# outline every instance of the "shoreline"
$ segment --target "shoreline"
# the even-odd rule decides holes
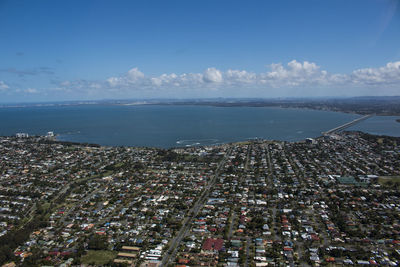
[[[152,106],[156,105],[165,106],[195,106],[232,107],[255,107],[288,108],[338,112],[361,115],[375,114],[377,116],[400,116],[400,96],[394,96],[390,102],[387,97],[371,97],[325,98],[318,100],[311,98],[289,99],[253,99],[239,98],[230,100],[228,99],[195,99],[147,100],[103,100],[59,102],[35,103],[28,103],[0,104],[0,109],[15,108],[31,108],[35,107],[39,108],[52,107],[95,106]]]
[[[267,134],[270,132],[258,132],[251,136],[247,131],[245,135],[233,132],[233,136],[216,136],[220,139],[211,137],[201,138],[195,134],[191,140],[181,140],[178,131],[177,136],[173,136],[176,140],[170,139],[159,142],[150,142],[146,139],[137,139],[141,142],[134,142],[134,139],[114,139],[110,138],[107,140],[100,138],[88,138],[87,134],[77,135],[80,131],[72,132],[64,129],[64,132],[58,133],[59,129],[52,128],[56,130],[56,135],[55,139],[59,142],[66,142],[73,143],[88,144],[100,146],[115,147],[121,146],[126,147],[142,147],[167,149],[176,148],[182,148],[215,146],[233,143],[244,142],[252,140],[257,140],[294,143],[297,142],[303,142],[308,138],[317,139],[330,129],[320,129],[318,128],[313,131],[303,133],[303,131],[299,132],[291,131],[286,135]],[[292,109],[295,117],[298,114],[296,110],[303,110],[313,112],[320,112],[321,117],[329,113],[335,113],[350,114],[342,111],[334,111],[322,109],[316,109],[300,107],[286,107],[276,106],[270,107],[262,106],[266,109],[287,110]],[[364,133],[376,135],[397,137],[396,132],[390,131],[385,131],[373,133],[374,129],[365,129]],[[200,106],[194,110],[202,110],[201,105],[197,105],[185,104],[185,106]],[[161,108],[156,108],[157,112],[162,111],[164,105],[156,104]],[[4,134],[8,136],[12,136],[16,133],[6,131]],[[249,106],[233,106],[241,108],[252,108]],[[92,143],[91,139],[97,139],[97,143]],[[37,135],[45,134],[40,132],[33,132]],[[353,115],[361,116],[360,114],[350,113]],[[239,110],[233,113],[242,112],[240,108]],[[46,128],[53,129],[46,124]],[[106,106],[103,110],[108,110]],[[349,122],[354,119],[349,118]],[[177,105],[168,105],[172,107]],[[357,116],[348,116],[352,118]],[[221,107],[219,106],[211,106],[214,107]],[[82,110],[88,110],[86,108]],[[150,104],[154,106],[155,104]],[[338,125],[343,125],[343,123]]]
[[[53,137],[34,135],[27,137],[18,138],[14,135],[8,136],[0,136],[0,138],[30,139],[31,138],[39,138],[46,143],[53,144],[51,143],[59,144],[63,144],[69,146],[81,146],[97,148],[119,147],[130,148],[154,149],[167,150],[184,149],[188,149],[202,147],[216,147],[228,145],[242,144],[255,142],[286,143],[302,143],[306,142],[307,138],[297,141],[289,141],[270,139],[256,138],[246,139],[238,141],[232,142],[221,142],[214,144],[208,145],[204,145],[178,146],[174,146],[166,148],[161,147],[149,146],[140,146],[118,145],[115,146],[111,145],[103,145],[94,143],[82,142],[71,141],[61,140],[57,139],[58,133]],[[400,138],[400,136],[380,135],[367,133],[362,131],[340,131],[340,133],[359,133],[370,136],[374,137],[383,138]],[[321,139],[327,137],[322,134],[319,136],[310,139],[316,140]],[[335,135],[336,133],[327,135]]]

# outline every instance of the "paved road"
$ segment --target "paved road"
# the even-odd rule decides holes
[[[267,155],[268,167],[268,173],[270,179],[272,175],[272,168],[271,157],[270,150],[268,146],[268,143],[265,147],[267,151]]]
[[[248,170],[248,167],[250,159],[250,154],[252,149],[252,145],[249,145],[247,153],[245,165],[244,170]]]
[[[249,237],[246,237],[246,260],[244,266],[247,267],[249,266],[250,252],[250,247],[249,249],[251,240]]]
[[[232,212],[232,214],[230,220],[231,218],[230,222],[228,235],[228,239],[229,241],[232,237],[233,226],[235,222],[237,215],[233,207]]]
[[[62,220],[61,218],[61,223],[65,224],[66,222],[70,217],[71,213],[73,213],[74,212],[76,207],[82,203],[87,201],[95,194],[100,190],[101,186],[99,186],[95,189],[89,194],[84,198],[78,201],[78,203],[69,209],[67,213],[63,215]]]
[[[27,221],[18,228],[21,228],[33,219],[37,208],[37,204],[35,203],[29,210],[26,214],[28,215],[25,217],[29,217],[28,221]],[[71,182],[69,182],[63,189],[59,191],[52,201],[52,202],[56,202],[59,198],[69,190],[70,186],[71,185],[73,181]]]
[[[199,198],[192,208],[189,210],[188,215],[184,220],[181,228],[176,237],[172,240],[169,248],[164,255],[160,266],[166,266],[169,262],[174,260],[180,244],[182,240],[186,235],[190,229],[191,223],[196,216],[198,212],[203,206],[209,194],[211,189],[215,184],[218,178],[220,170],[224,165],[231,153],[231,149],[229,149],[224,157],[219,164],[217,168],[214,176],[208,184]]]

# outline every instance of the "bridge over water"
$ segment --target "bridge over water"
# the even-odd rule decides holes
[[[336,132],[338,132],[352,126],[356,124],[373,116],[375,116],[372,114],[370,114],[356,119],[350,122],[344,124],[332,129],[325,132],[322,132],[323,135],[327,135],[332,134]]]

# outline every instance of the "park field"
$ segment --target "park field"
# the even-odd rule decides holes
[[[87,254],[82,256],[81,261],[83,264],[87,264],[91,265],[93,264],[97,266],[100,266],[104,265],[108,263],[116,257],[117,253],[117,252],[112,251],[100,250],[89,250]]]
[[[393,185],[398,184],[396,185],[400,184],[400,176],[381,176],[380,178],[379,176],[378,182],[379,184],[386,185],[391,185],[391,184]]]

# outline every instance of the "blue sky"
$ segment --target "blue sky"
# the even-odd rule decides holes
[[[337,96],[378,95],[400,95],[400,4],[398,0],[254,1],[90,1],[0,1],[0,102],[15,102],[94,99],[224,97]]]

